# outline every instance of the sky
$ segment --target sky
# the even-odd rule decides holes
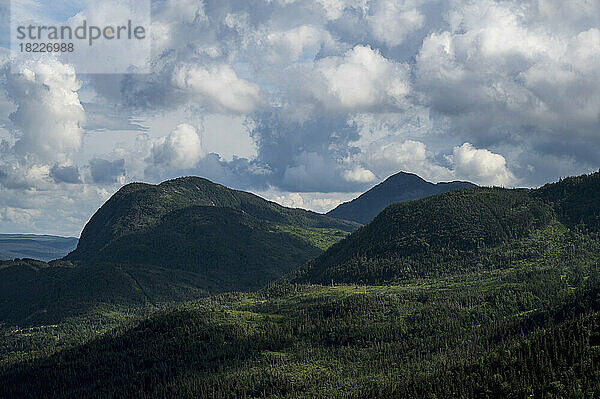
[[[198,175],[233,188],[250,191],[284,205],[325,212],[399,171],[414,172],[430,182],[465,180],[488,186],[534,187],[566,177],[600,169],[600,5],[599,0],[445,0],[152,0],[152,56],[148,63],[149,74],[83,74],[75,66],[57,59],[21,62],[11,74],[9,54],[9,1],[0,0],[0,187],[0,233],[40,233],[78,236],[93,213],[124,184],[136,181],[155,183],[181,176]],[[74,1],[18,0],[25,8],[54,20],[68,19],[78,12]]]

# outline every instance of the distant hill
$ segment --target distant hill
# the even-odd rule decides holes
[[[195,273],[212,284],[202,285],[211,292],[256,289],[294,269],[322,252],[324,242],[335,242],[357,228],[358,224],[329,217],[305,210],[286,208],[249,193],[230,189],[201,178],[185,177],[154,185],[136,183],[125,186],[103,205],[84,228],[77,248],[64,259],[79,264],[113,264],[140,267],[152,266]]]
[[[18,258],[30,258],[44,261],[48,261],[61,258],[75,249],[78,239],[73,237],[64,237],[44,235],[4,234],[0,234],[0,260],[6,260]]]
[[[449,192],[415,201],[394,204],[388,207],[369,224],[363,227],[294,273],[293,282],[307,282],[324,284],[339,283],[379,284],[403,279],[429,277],[454,274],[480,267],[499,253],[497,248],[514,240],[520,240],[555,223],[562,223],[571,228],[580,227],[593,231],[600,231],[600,208],[598,201],[600,190],[600,172],[592,175],[569,179],[534,190],[516,189],[482,188]],[[499,256],[492,263],[503,262]]]
[[[342,219],[351,220],[363,224],[369,223],[384,209],[388,206],[394,203],[414,200],[454,190],[477,187],[475,184],[461,181],[434,184],[426,181],[415,174],[400,172],[388,178],[384,181],[361,195],[357,198],[349,202],[344,203],[327,213],[326,215]]]

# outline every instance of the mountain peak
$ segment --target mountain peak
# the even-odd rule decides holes
[[[386,207],[394,203],[414,200],[454,190],[477,187],[475,184],[467,182],[457,181],[445,183],[439,183],[435,184],[427,181],[415,174],[407,172],[400,172],[391,176],[357,198],[351,201],[340,205],[333,210],[327,213],[327,215],[364,224],[369,222]]]
[[[390,176],[378,185],[392,184],[396,185],[401,184],[405,184],[403,185],[410,184],[433,184],[428,182],[419,176],[415,174],[402,171]]]

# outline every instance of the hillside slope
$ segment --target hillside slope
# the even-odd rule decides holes
[[[380,284],[401,279],[456,274],[474,266],[476,257],[488,248],[492,248],[515,239],[523,238],[536,229],[543,228],[556,218],[552,206],[540,200],[532,198],[526,190],[480,188],[469,190],[451,192],[415,201],[395,204],[388,207],[369,224],[361,228],[346,239],[334,245],[330,249],[294,273],[292,281],[326,284],[337,283],[355,283]]]
[[[328,284],[335,283],[354,283],[379,284],[408,278],[431,277],[457,273],[483,266],[491,250],[514,239],[520,239],[553,223],[564,223],[570,228],[580,227],[592,231],[599,231],[599,194],[600,184],[600,172],[592,175],[569,179],[535,190],[483,188],[449,192],[420,200],[395,204],[388,207],[371,222],[337,244],[290,276],[291,282]]]
[[[563,179],[556,183],[548,184],[538,189],[533,191],[532,195],[545,201],[553,204],[562,222],[571,227],[582,225],[591,231],[600,232],[600,172]]]
[[[130,184],[122,188],[99,209],[84,228],[78,247],[64,259],[78,265],[111,264],[122,266],[143,267],[153,266],[195,273],[210,283],[211,292],[257,289],[289,272],[322,252],[323,242],[336,242],[360,225],[353,222],[344,221],[304,210],[286,208],[249,193],[233,190],[201,178],[187,177],[164,182],[160,185]]]
[[[242,211],[230,208],[220,208],[209,206],[193,206],[171,212],[165,215],[156,223],[138,232],[134,232],[118,237],[98,253],[96,258],[108,263],[141,266],[160,266],[166,268],[190,271],[215,284],[214,292],[225,291],[258,289],[319,254],[323,251],[299,237],[277,230],[274,225]]]
[[[344,203],[327,213],[328,216],[354,221],[362,224],[366,224],[373,220],[381,211],[391,204],[424,198],[430,196],[450,191],[476,187],[476,185],[468,182],[457,182],[439,183],[435,184],[428,182],[416,175],[404,172],[400,172],[390,177],[350,202]]]
[[[27,326],[33,326],[59,323],[67,318],[84,314],[100,306],[111,305],[122,307],[142,305],[160,305],[166,302],[179,302],[207,296],[208,292],[215,284],[193,273],[174,271],[162,268],[136,268],[107,265],[82,266],[76,267],[64,262],[50,265],[43,262],[31,260],[0,262],[0,324]]]
[[[21,234],[0,234],[0,260],[5,260],[19,258],[28,258],[46,261],[62,258],[75,249],[78,239],[73,237],[63,237],[43,235]]]

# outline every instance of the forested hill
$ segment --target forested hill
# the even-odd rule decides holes
[[[108,200],[93,216],[83,230],[77,249],[67,256],[66,260],[89,260],[97,258],[104,252],[108,252],[112,242],[120,237],[145,230],[160,223],[163,217],[171,212],[195,206],[204,207],[229,208],[237,210],[258,219],[279,224],[313,228],[332,228],[350,232],[357,228],[357,224],[323,216],[310,211],[286,208],[250,193],[234,190],[198,177],[185,177],[164,182],[158,185],[135,183],[126,185]]]
[[[377,284],[409,278],[438,276],[463,272],[472,268],[483,266],[493,253],[493,249],[512,240],[522,239],[553,223],[564,223],[571,227],[581,226],[591,231],[598,231],[600,188],[599,172],[591,175],[567,179],[536,190],[488,188],[480,188],[450,192],[420,200],[390,205],[370,223],[310,262],[291,276],[291,281],[328,284],[335,283],[360,283]]]
[[[400,172],[390,177],[350,202],[344,203],[327,213],[327,215],[364,224],[368,223],[374,219],[376,215],[388,206],[395,203],[419,199],[438,194],[450,191],[476,187],[476,185],[468,182],[456,182],[440,183],[434,184],[426,181],[415,174]]]
[[[289,209],[246,192],[233,190],[198,177],[185,177],[154,185],[135,183],[122,188],[100,208],[85,227],[76,250],[64,259],[77,264],[111,264],[140,267],[158,267],[195,273],[208,282],[202,287],[212,292],[256,289],[294,269],[319,254],[327,247],[358,227],[357,223],[345,221],[300,209]]]
[[[563,179],[556,183],[546,185],[532,192],[533,197],[539,198],[547,202],[552,203],[558,214],[561,221],[571,227],[579,225],[584,225],[589,231],[600,232],[600,171],[596,173]]]

